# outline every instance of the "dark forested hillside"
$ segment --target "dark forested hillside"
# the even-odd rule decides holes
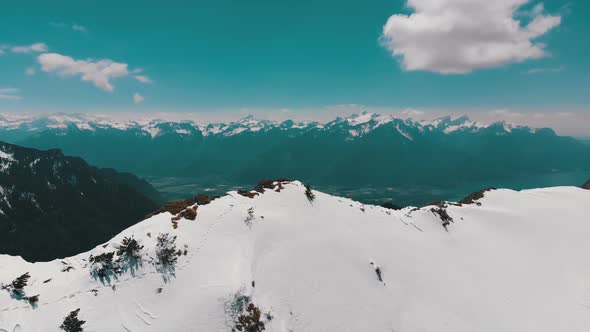
[[[153,188],[146,182],[130,174],[119,173],[113,170],[102,170],[88,165],[84,160],[74,157],[67,157],[58,149],[42,151],[0,142],[0,254],[19,255],[30,261],[49,260],[73,254],[80,251],[89,249],[106,240],[127,227],[141,220],[144,215],[157,207],[161,200]]]

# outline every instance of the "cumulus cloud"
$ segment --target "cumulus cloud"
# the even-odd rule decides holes
[[[15,46],[11,47],[11,51],[14,53],[36,53],[47,52],[48,48],[46,44],[44,43],[34,43],[34,44],[22,46]]]
[[[407,7],[414,11],[411,15],[397,14],[390,17],[383,28],[382,43],[394,56],[399,58],[405,70],[413,71],[417,70],[430,71],[443,74],[458,74],[467,73],[480,68],[490,68],[547,56],[545,45],[535,40],[561,23],[561,16],[547,15],[541,3],[528,12],[525,24],[516,18],[518,10],[530,0],[407,0]]]
[[[55,53],[45,53],[36,57],[39,63],[43,72],[54,73],[61,76],[80,76],[82,81],[92,82],[97,87],[105,91],[112,92],[115,87],[111,84],[111,80],[129,75],[128,64],[115,62],[109,59],[105,59],[96,61],[90,60],[76,60],[71,57]]]
[[[152,83],[152,80],[148,77],[144,75],[135,75],[134,78],[138,81],[145,84]]]
[[[135,104],[139,104],[143,102],[144,101],[144,97],[138,93],[135,93],[133,96],[133,100]]]
[[[18,89],[14,88],[0,88],[0,100],[19,100],[23,98],[19,94],[18,96],[19,91]]]
[[[527,13],[533,18],[543,14],[544,10],[544,5],[543,3],[539,3],[535,5],[532,10]]]
[[[27,76],[31,76],[35,75],[36,71],[34,67],[29,67],[25,69],[25,73]]]

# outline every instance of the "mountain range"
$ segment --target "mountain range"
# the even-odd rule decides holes
[[[88,251],[50,262],[30,263],[19,257],[0,254],[0,332],[58,331],[60,325],[67,331],[419,331],[458,332],[584,331],[590,324],[590,266],[586,262],[590,250],[588,214],[590,191],[573,187],[561,187],[516,191],[502,189],[477,192],[458,203],[438,202],[419,208],[410,207],[392,210],[322,193],[300,183],[279,180],[262,182],[252,191],[232,191],[221,197],[203,197],[174,206],[175,210],[163,210]]]
[[[551,128],[535,129],[501,122],[485,125],[462,117],[456,118],[446,117],[431,121],[417,121],[364,112],[325,123],[284,121],[275,122],[247,117],[236,122],[201,125],[191,121],[148,120],[144,121],[117,121],[103,117],[84,115],[3,116],[0,120],[0,139],[30,147],[42,149],[60,148],[68,155],[80,156],[92,164],[102,167],[108,167],[148,177],[191,177],[191,183],[245,185],[256,183],[260,178],[277,177],[295,178],[320,186],[347,186],[357,188],[371,186],[384,188],[406,186],[436,188],[447,188],[466,183],[507,179],[564,172],[590,171],[590,146],[570,137],[558,136]],[[395,202],[403,205],[409,202]]]

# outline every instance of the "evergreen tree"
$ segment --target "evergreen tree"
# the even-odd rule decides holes
[[[85,323],[85,321],[78,318],[78,314],[80,310],[79,308],[75,310],[70,312],[69,314],[64,320],[60,327],[60,329],[66,332],[83,332],[83,327],[82,327]]]
[[[315,199],[315,195],[312,191],[311,187],[309,185],[305,185],[306,190],[305,191],[305,195],[310,203],[314,203],[313,202]]]

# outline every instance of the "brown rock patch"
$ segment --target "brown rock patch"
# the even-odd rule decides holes
[[[266,179],[261,181],[255,186],[254,190],[260,193],[264,193],[264,189],[269,189],[273,190],[277,185],[278,187],[275,191],[279,192],[284,188],[283,185],[288,183],[291,181],[290,180],[282,178],[283,179]]]
[[[156,215],[160,213],[169,212],[174,215],[176,215],[180,213],[190,206],[196,205],[206,205],[216,199],[220,197],[218,196],[198,195],[190,199],[175,201],[168,202],[168,203],[156,211],[146,216],[146,218]]]
[[[237,193],[242,196],[250,198],[253,198],[259,194],[256,192],[247,191],[239,189]]]
[[[482,198],[483,198],[486,192],[491,191],[496,189],[494,188],[486,188],[479,191],[472,193],[461,200],[460,199],[459,204],[465,204],[467,205],[476,203],[475,204],[479,205],[482,204],[477,201]]]

